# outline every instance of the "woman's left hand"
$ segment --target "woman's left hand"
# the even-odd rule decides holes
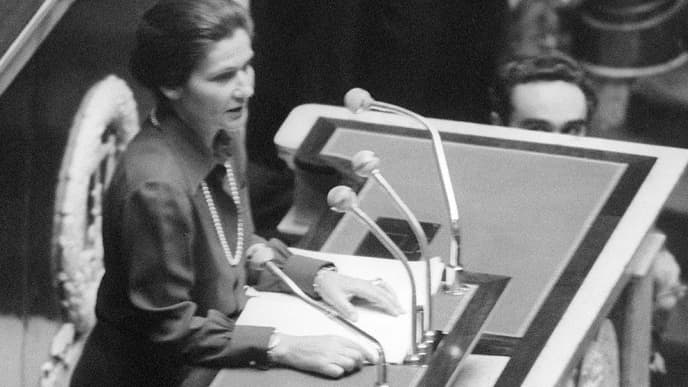
[[[335,271],[325,270],[321,270],[317,275],[315,279],[315,283],[318,293],[323,300],[334,308],[345,317],[355,322],[358,317],[356,310],[351,302],[352,298],[360,298],[365,300],[374,306],[389,314],[396,316],[404,313],[404,309],[400,306],[395,293],[384,281],[377,279],[372,281],[348,276],[339,273]]]

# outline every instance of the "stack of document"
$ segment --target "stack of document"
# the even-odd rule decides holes
[[[394,290],[405,313],[399,316],[391,316],[363,303],[355,303],[358,313],[357,326],[377,339],[385,351],[386,360],[390,363],[402,363],[411,348],[411,322],[412,314],[410,310],[411,289],[408,274],[400,261],[389,259],[325,253],[297,249],[291,249],[296,254],[326,260],[334,263],[340,273],[355,277],[371,280],[381,278]],[[347,337],[375,352],[375,346],[366,339],[337,321],[292,295],[269,292],[251,292],[252,295],[236,324],[240,325],[263,326],[275,327],[278,332],[293,335],[319,335],[332,334]],[[425,285],[426,281],[425,262],[415,261],[410,264],[417,290],[417,305],[426,305]],[[432,293],[437,291],[444,266],[439,258],[433,258],[431,261]]]

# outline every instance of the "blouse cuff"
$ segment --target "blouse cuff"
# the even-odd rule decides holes
[[[287,262],[283,269],[286,275],[290,277],[306,294],[313,298],[319,299],[319,295],[314,290],[313,285],[318,271],[324,268],[334,266],[331,262],[298,255],[292,255]]]

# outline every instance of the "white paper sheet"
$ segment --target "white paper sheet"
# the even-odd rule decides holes
[[[407,273],[402,264],[397,260],[325,253],[296,249],[292,249],[293,253],[331,261],[336,265],[340,273],[365,279],[381,278],[394,289],[406,313],[399,316],[392,316],[362,305],[357,305],[358,317],[356,325],[376,338],[384,348],[387,361],[391,363],[401,363],[409,351],[411,343],[410,285]],[[238,325],[268,326],[275,327],[279,332],[292,335],[312,335],[333,334],[348,337],[364,346],[374,353],[374,346],[366,339],[292,295],[269,292],[255,292],[256,296],[250,299],[237,322]],[[417,305],[425,305],[425,262],[409,262],[417,288]],[[443,265],[439,259],[435,258],[431,262],[433,294],[439,286]]]

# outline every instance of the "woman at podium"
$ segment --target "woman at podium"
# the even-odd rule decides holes
[[[347,317],[355,318],[350,298],[361,297],[394,315],[402,312],[394,294],[380,284],[341,275],[328,262],[292,255],[280,241],[267,241],[254,235],[245,176],[246,160],[244,145],[247,103],[254,90],[251,41],[252,25],[245,8],[229,0],[161,0],[145,13],[137,31],[137,43],[131,59],[131,73],[156,96],[157,105],[117,165],[104,205],[103,233],[105,273],[99,289],[96,308],[98,322],[91,333],[71,381],[71,386],[161,386],[194,385],[193,371],[200,368],[265,367],[273,363],[334,377],[356,370],[365,361],[373,361],[375,356],[348,339],[334,336],[288,336],[267,327],[241,326],[234,324],[247,300],[245,288],[249,284],[260,290],[286,290],[274,275],[261,268],[261,263],[271,259],[310,296],[321,298]]]

